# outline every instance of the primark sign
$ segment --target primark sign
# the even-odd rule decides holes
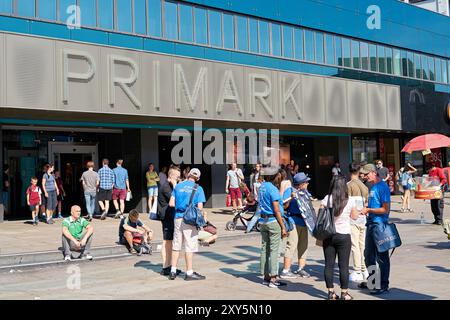
[[[385,129],[401,129],[400,95],[399,87],[329,77],[317,76],[188,58],[72,42],[9,34],[0,34],[0,55],[6,55],[0,59],[1,82],[1,105],[5,107],[81,112],[136,115],[158,117],[168,117],[278,124]]]

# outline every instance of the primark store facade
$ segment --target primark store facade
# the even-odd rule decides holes
[[[66,193],[66,205],[82,202],[79,179],[86,161],[123,158],[125,167],[129,170],[131,187],[135,197],[130,205],[145,209],[145,170],[150,162],[160,168],[171,163],[171,150],[177,142],[171,141],[171,132],[178,127],[193,131],[194,121],[201,120],[203,128],[234,129],[280,129],[280,162],[293,160],[313,178],[312,190],[319,198],[325,194],[335,160],[340,162],[344,172],[351,161],[382,159],[392,172],[398,170],[406,157],[400,153],[403,144],[416,135],[428,132],[450,133],[450,53],[450,18],[393,0],[375,1],[336,1],[274,0],[243,1],[87,0],[0,0],[0,165],[9,165],[6,220],[27,216],[25,193],[30,177],[39,174],[44,163],[51,162],[61,174]],[[221,207],[226,202],[224,193],[226,164],[196,164],[202,171],[201,183],[207,194],[208,206]],[[443,148],[426,157],[414,154],[405,156],[423,171],[432,156],[445,163],[450,157]]]

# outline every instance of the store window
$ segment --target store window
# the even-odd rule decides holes
[[[288,26],[283,26],[283,56],[289,58],[293,58],[293,28]]]
[[[250,51],[256,53],[258,53],[258,21],[255,19],[250,18],[249,21],[249,27],[250,47]]]
[[[313,62],[315,61],[315,57],[314,50],[315,52],[314,37],[314,32],[309,30],[305,30],[305,60],[308,61]]]
[[[79,0],[80,9],[81,13],[81,25],[84,26],[91,27],[95,27],[97,26],[96,7],[96,0]]]
[[[259,49],[261,54],[269,54],[270,52],[270,42],[269,25],[267,22],[263,21],[259,21],[259,37],[260,45]]]
[[[223,18],[224,38],[224,47],[229,49],[233,49],[235,48],[234,31],[234,16],[232,15],[227,14],[223,14]]]
[[[222,47],[222,16],[220,12],[216,11],[208,11],[209,23],[209,36],[210,44],[213,46],[218,47]]]
[[[141,35],[147,34],[146,13],[146,0],[134,0],[134,32],[138,34],[143,34]]]
[[[161,37],[162,35],[162,31],[161,0],[148,0],[148,13],[149,35],[152,36],[157,37]]]
[[[357,138],[352,139],[353,161],[358,162],[367,161],[368,163],[372,163],[376,160],[377,156],[377,142],[375,138],[371,139]]]
[[[193,12],[192,7],[187,5],[179,4],[178,9],[179,7],[179,20],[180,28],[179,33],[180,31],[180,40],[182,41],[189,42],[193,42],[194,37],[193,32]]]
[[[281,26],[278,24],[273,24],[272,22],[271,27],[271,33],[272,47],[271,54],[275,56],[281,56]]]
[[[335,57],[334,41],[334,37],[332,35],[328,35],[328,33],[325,37],[325,46],[326,50],[325,54],[326,58],[326,63],[330,65],[334,65],[336,64]]]
[[[99,12],[99,17],[98,26],[103,29],[107,29],[112,30],[114,25],[113,10],[113,0],[98,0],[98,5],[100,9]]]
[[[302,60],[304,60],[304,38],[303,29],[295,28],[294,31],[294,41],[295,45],[294,49],[295,53],[295,59]]]
[[[249,46],[248,39],[248,19],[245,17],[241,16],[237,16],[236,19],[237,26],[236,31],[238,50],[247,51]]]
[[[53,0],[39,0],[38,3],[38,14],[39,18],[43,19],[48,20],[56,21],[56,2]],[[1,5],[0,3],[0,13],[1,11],[2,3]],[[4,2],[8,2],[10,1],[6,1]]]
[[[199,8],[194,8],[195,24],[195,42],[199,44],[203,44],[203,45],[208,43],[207,32],[207,12],[205,9]]]

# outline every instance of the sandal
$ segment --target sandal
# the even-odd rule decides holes
[[[339,298],[339,296],[333,291],[328,291],[328,300],[338,300]]]
[[[351,300],[355,299],[347,292],[343,292],[345,293],[341,293],[340,301],[341,300]]]

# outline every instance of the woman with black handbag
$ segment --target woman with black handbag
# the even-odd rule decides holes
[[[356,204],[353,198],[349,198],[348,193],[348,188],[344,176],[334,176],[331,182],[328,195],[322,200],[321,207],[321,211],[318,215],[325,214],[329,214],[332,219],[334,228],[334,232],[330,232],[329,236],[323,240],[323,248],[325,259],[325,280],[328,291],[328,300],[336,300],[340,298],[334,291],[333,276],[335,260],[337,254],[339,268],[341,291],[341,300],[351,300],[354,298],[348,293],[349,275],[349,263],[351,248],[351,232],[350,219],[356,220],[360,214],[356,210]]]

